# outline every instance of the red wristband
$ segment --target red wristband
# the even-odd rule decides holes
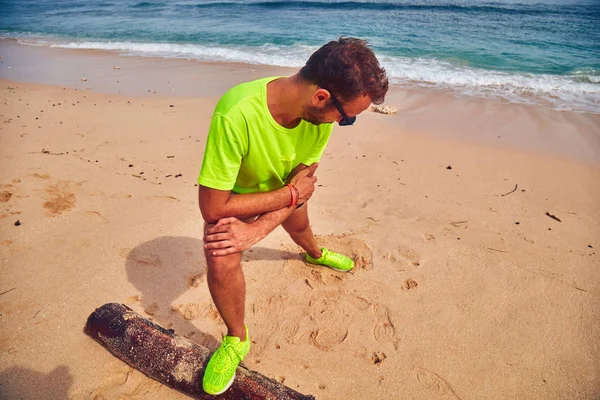
[[[297,203],[299,195],[299,193],[295,186],[291,184],[287,184],[285,185],[289,188],[291,196],[291,202],[290,207],[295,206]]]

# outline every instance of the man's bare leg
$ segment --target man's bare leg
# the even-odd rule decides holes
[[[289,234],[293,241],[301,247],[312,257],[316,259],[321,258],[321,250],[317,243],[311,228],[308,216],[308,205],[306,202],[303,206],[295,210],[282,224],[284,228]]]
[[[226,256],[222,256],[216,257],[209,254],[205,251],[207,262],[207,281],[210,292],[215,305],[226,325],[228,329],[227,335],[239,337],[243,342],[246,338],[244,323],[245,305],[245,281],[241,265],[241,258],[243,253],[236,253]]]

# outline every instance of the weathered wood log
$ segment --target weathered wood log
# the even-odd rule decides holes
[[[313,396],[303,395],[257,372],[252,371],[241,365],[237,369],[236,377],[232,386],[224,393],[218,396],[212,396],[205,393],[202,388],[202,377],[212,351],[175,334],[173,330],[167,330],[139,315],[125,305],[110,302],[98,308],[88,318],[84,331],[120,359],[149,377],[158,381],[196,399],[226,399],[237,400],[241,399],[256,400],[268,399],[279,400],[314,400]]]

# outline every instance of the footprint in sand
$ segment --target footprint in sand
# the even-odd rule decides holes
[[[349,325],[348,318],[340,306],[342,298],[342,294],[338,291],[317,291],[312,294],[309,306],[309,311],[310,319],[317,323],[318,327],[312,330],[309,335],[309,343],[322,350],[329,350],[336,346],[345,340],[348,334],[348,327]]]
[[[373,353],[370,359],[370,362],[375,365],[380,364],[387,358],[386,354],[382,352],[373,352]]]
[[[401,245],[398,248],[396,252],[389,253],[388,256],[394,267],[398,270],[404,271],[408,268],[420,267],[422,264],[419,253],[414,250],[410,247]]]
[[[0,204],[2,204],[2,209],[4,212],[0,214],[0,219],[6,218],[11,215],[16,213],[12,212],[11,213],[12,207],[16,205],[14,199],[17,197],[16,192],[16,188],[12,187],[14,186],[9,184],[0,186],[2,188],[6,188],[11,191],[6,191],[0,192]],[[4,205],[3,203],[8,203]]]
[[[362,311],[363,311],[367,310],[370,306],[371,304],[368,300],[363,297],[359,296],[353,296],[351,299],[351,303],[358,309]]]
[[[296,277],[304,280],[309,287],[313,289],[317,287],[324,286],[342,284],[342,278],[339,274],[324,267],[313,266],[306,263],[303,258],[298,257],[297,259],[289,259],[285,261],[283,268],[285,272]]]
[[[403,282],[402,287],[403,290],[415,290],[418,286],[418,282],[415,280],[411,278],[409,278]]]
[[[438,396],[443,396],[449,399],[455,399],[460,400],[459,398],[453,391],[449,384],[442,378],[433,372],[421,367],[417,367],[412,370],[421,386],[429,391],[429,392]]]
[[[199,303],[188,303],[178,307],[174,307],[174,311],[178,311],[182,317],[186,320],[192,320],[196,319],[201,316],[208,316],[212,319],[216,319],[215,314],[216,308],[210,303],[203,304]]]
[[[349,330],[345,329],[317,328],[312,331],[309,335],[309,343],[319,349],[323,350],[328,351],[332,349],[336,346],[343,342],[346,338]]]
[[[343,312],[339,306],[341,295],[341,293],[337,291],[317,291],[312,294],[309,304],[309,308],[310,318],[314,321],[327,324],[328,325],[337,325],[343,322],[345,318]]]
[[[275,315],[277,316],[282,314],[284,310],[284,302],[286,299],[283,295],[275,294],[277,295],[263,296],[262,295],[252,304],[251,308],[250,308],[253,314],[271,315]]]
[[[63,180],[59,180],[47,184],[44,189],[33,189],[34,192],[41,192],[42,196],[45,200],[43,207],[48,213],[52,217],[67,213],[75,207],[76,199],[75,193],[79,190],[81,183],[77,183],[72,181]],[[4,191],[2,199],[6,202],[13,197],[27,197],[29,196],[19,195],[16,187],[10,184],[1,186],[8,191]],[[44,181],[48,182],[51,178],[46,172],[36,172],[26,176],[29,178],[35,178],[38,182],[32,182],[30,186],[37,186]],[[15,178],[14,183],[19,183],[22,181]]]
[[[290,344],[295,344],[297,341],[297,335],[299,331],[299,324],[292,320],[283,320],[280,325],[280,330],[283,332],[285,341]]]
[[[282,316],[286,315],[286,308],[285,303],[288,297],[281,294],[272,294],[264,295],[260,294],[248,309],[252,312],[251,313],[259,318],[264,319],[269,331],[276,331],[281,321]]]
[[[42,206],[50,213],[48,214],[53,217],[63,214],[72,210],[75,205],[75,198],[74,189],[78,184],[68,181],[60,181],[56,183],[48,185],[45,190],[45,196],[47,200]]]
[[[10,192],[6,191],[2,191],[1,193],[0,191],[0,202],[3,203],[8,202],[12,196],[13,194]]]
[[[395,335],[396,333],[395,328],[389,317],[389,310],[384,305],[380,304],[373,304],[372,310],[377,319],[377,321],[373,328],[373,337],[379,342],[392,342],[395,347],[398,341]]]

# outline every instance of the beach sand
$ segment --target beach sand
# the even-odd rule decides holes
[[[457,99],[446,93],[393,88],[386,103],[399,109],[395,116],[365,112],[351,128],[336,127],[317,172],[319,186],[308,205],[313,229],[323,245],[354,256],[358,267],[347,275],[305,264],[299,249],[280,227],[244,255],[243,265],[247,286],[246,319],[254,345],[244,365],[296,390],[323,399],[592,399],[600,397],[600,258],[600,115],[571,113],[481,99]],[[182,60],[156,60],[23,47],[2,44],[1,90],[0,123],[0,397],[8,399],[183,399],[187,397],[131,369],[82,332],[88,315],[104,303],[121,302],[157,323],[214,350],[226,331],[207,291],[196,183],[211,113],[221,93],[234,83],[272,74],[280,70],[236,65],[203,65]],[[6,67],[19,64],[10,51],[31,52],[38,62],[9,73]],[[56,66],[56,78],[39,77],[45,61]],[[78,72],[75,62],[91,64]]]

